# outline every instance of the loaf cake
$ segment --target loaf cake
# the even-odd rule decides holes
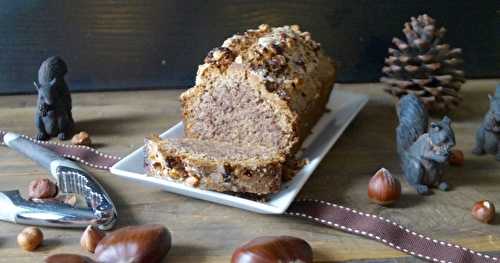
[[[249,30],[244,33],[228,38],[221,46],[210,51],[203,64],[198,67],[195,86],[180,95],[186,135],[191,138],[208,139],[227,142],[256,144],[277,149],[282,154],[289,157],[294,155],[314,125],[323,113],[335,80],[335,69],[333,63],[322,51],[319,44],[313,40],[308,32],[301,32],[298,25],[272,28],[267,25],[261,25],[257,30]]]
[[[266,147],[246,145],[244,146],[221,142],[217,142],[187,138],[162,140],[157,136],[146,138],[146,166],[150,175],[180,182],[193,187],[221,192],[245,193],[256,195],[266,195],[277,192],[280,188],[281,181],[282,165],[283,160],[273,151]]]
[[[293,162],[295,153],[325,110],[335,79],[335,68],[332,60],[323,53],[318,43],[313,40],[308,32],[302,32],[297,25],[272,28],[267,25],[262,25],[257,29],[229,37],[221,46],[210,51],[202,64],[198,68],[195,86],[182,93],[180,97],[186,138],[162,141],[157,138],[146,139],[146,166],[149,174],[183,182],[192,186],[216,191],[264,195],[274,193],[279,190],[282,180],[289,177],[286,172],[294,168],[286,165]]]

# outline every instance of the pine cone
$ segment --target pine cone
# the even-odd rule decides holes
[[[392,41],[396,48],[388,48],[389,55],[385,60],[385,65],[382,70],[384,76],[380,80],[389,86],[384,90],[394,96],[399,98],[407,94],[415,94],[423,101],[429,111],[436,113],[446,113],[451,109],[457,107],[462,100],[459,94],[460,86],[465,82],[464,73],[461,68],[463,61],[461,58],[462,50],[458,48],[450,49],[450,45],[442,43],[442,39],[446,32],[444,27],[437,29],[435,25],[435,20],[429,16],[424,14],[416,18],[412,17],[410,22],[405,23],[403,31],[406,37],[406,42],[398,38],[393,38]]]

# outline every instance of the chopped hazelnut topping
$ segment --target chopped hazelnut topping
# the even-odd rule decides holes
[[[223,57],[224,53],[223,51],[219,50],[215,50],[212,55],[212,56],[214,60],[219,60]]]
[[[240,55],[236,57],[235,62],[241,64],[243,63],[243,60],[241,55]]]
[[[259,31],[263,32],[267,32],[270,31],[270,26],[267,24],[263,24],[259,25]]]
[[[234,61],[235,56],[233,52],[228,48],[224,47],[218,47],[220,48],[216,48],[209,52],[209,53],[205,59],[205,63],[212,64],[214,64],[218,66],[226,67]]]
[[[305,39],[303,40],[310,41],[311,41],[311,35],[310,33],[306,31],[306,32],[301,33],[301,36]]]
[[[300,32],[300,26],[295,24],[293,25],[291,25],[291,29],[296,32]]]
[[[177,179],[180,178],[187,176],[186,175],[185,171],[179,169],[173,168],[171,169],[170,169],[169,173],[170,177]]]
[[[318,64],[319,56],[320,44],[312,40],[310,32],[300,31],[300,27],[297,25],[278,27],[271,27],[266,24],[262,24],[256,29],[248,30],[242,34],[238,34],[225,40],[222,47],[216,48],[209,52],[205,60],[207,68],[212,69],[215,65],[219,70],[224,70],[232,63],[237,63],[248,67],[260,80],[266,84],[266,89],[271,92],[277,92],[278,88],[282,89],[278,95],[283,98],[287,97],[287,87],[296,87],[304,82],[304,75],[311,71],[314,71]],[[200,80],[197,78],[197,83],[203,79],[204,78],[210,79],[211,73],[203,74],[204,70],[201,67],[198,71]],[[210,70],[206,70],[206,72],[213,72]],[[271,84],[267,84],[269,82],[274,82]]]
[[[197,187],[199,184],[199,180],[198,178],[193,176],[189,176],[189,177],[184,180],[186,181],[184,181],[186,185],[193,187]]]

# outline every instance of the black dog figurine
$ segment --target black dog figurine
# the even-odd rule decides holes
[[[496,88],[495,96],[488,95],[490,102],[490,106],[489,110],[486,114],[481,125],[478,129],[476,133],[476,145],[473,150],[473,154],[482,155],[486,153],[494,155],[497,161],[500,161],[500,84],[498,84]]]
[[[422,101],[416,95],[407,95],[400,99],[398,111],[399,125],[396,130],[397,136],[397,145],[403,171],[407,182],[414,187],[419,194],[430,194],[430,187],[436,187],[443,191],[450,189],[448,183],[443,180],[442,176],[447,165],[451,150],[455,145],[455,138],[454,133],[451,127],[451,121],[448,117],[444,117],[441,121],[432,122],[428,128],[429,117]]]
[[[38,92],[37,106],[37,110],[35,114],[35,125],[38,131],[37,140],[46,140],[56,136],[62,140],[67,140],[73,135],[74,121],[72,115],[72,103],[69,89],[64,79],[64,77],[67,72],[67,65],[60,57],[50,57],[42,63],[38,72],[38,84],[35,82],[34,84]]]

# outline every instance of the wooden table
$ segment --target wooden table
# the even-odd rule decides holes
[[[496,162],[492,156],[478,157],[470,154],[474,141],[474,134],[488,105],[487,94],[493,92],[499,80],[477,80],[467,82],[463,90],[464,100],[462,107],[451,114],[457,141],[457,148],[464,150],[466,161],[464,167],[450,167],[447,176],[454,189],[450,192],[439,192],[427,197],[418,196],[407,184],[403,183],[403,196],[395,207],[385,208],[370,203],[366,195],[368,179],[379,167],[386,167],[397,175],[401,174],[395,150],[395,129],[397,122],[393,100],[382,91],[380,84],[337,85],[338,89],[370,94],[370,101],[322,162],[301,192],[300,196],[328,200],[364,211],[384,216],[439,239],[448,240],[479,251],[500,252],[500,215],[492,225],[481,224],[470,217],[470,210],[473,203],[481,199],[489,199],[500,206],[500,162]],[[165,262],[228,262],[234,248],[243,242],[261,235],[291,235],[305,238],[313,247],[315,260],[321,262],[371,260],[379,259],[383,262],[417,262],[405,255],[375,242],[300,220],[283,216],[261,215],[164,192],[160,189],[124,179],[106,172],[91,169],[109,192],[117,205],[120,214],[119,226],[150,223],[160,223],[168,227],[173,235],[173,247]],[[160,91],[85,93],[73,94],[74,113],[78,129],[89,132],[96,147],[105,152],[123,156],[141,146],[144,136],[153,133],[160,133],[180,120],[178,96],[182,90],[164,90]],[[49,254],[64,252],[87,254],[78,247],[81,230],[43,229],[46,238],[42,247],[35,252],[23,252],[16,244],[16,236],[24,226],[0,222],[0,262],[37,262]],[[19,189],[25,194],[28,183],[38,176],[48,176],[47,172],[13,151],[0,146],[0,190]],[[0,97],[0,129],[31,135],[35,134],[33,120],[35,95]]]

